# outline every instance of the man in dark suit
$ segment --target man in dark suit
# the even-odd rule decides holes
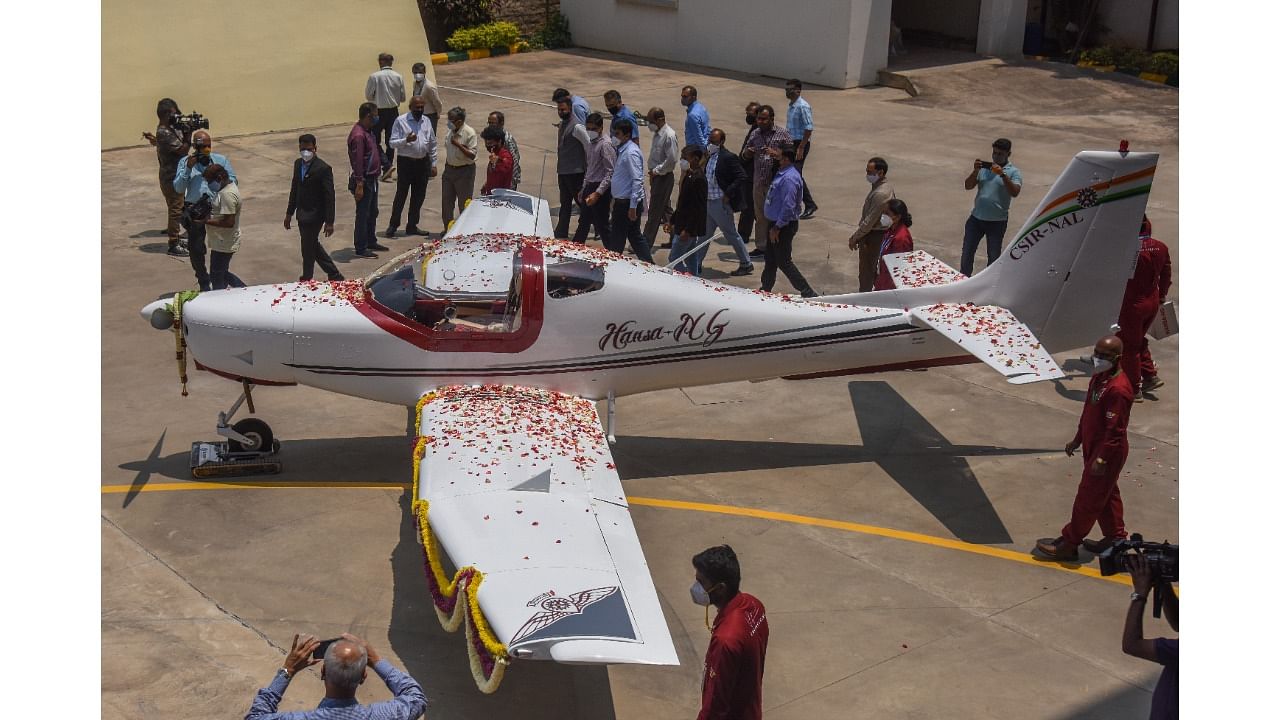
[[[729,274],[736,276],[750,275],[754,269],[744,241],[735,226],[734,213],[739,212],[747,205],[744,196],[749,196],[751,180],[742,166],[738,155],[724,147],[726,138],[723,130],[716,128],[709,133],[708,156],[706,169],[708,181],[706,237],[712,235],[717,227],[733,248],[739,261],[739,267]]]
[[[316,156],[316,138],[310,134],[304,134],[299,137],[299,159],[294,163],[291,187],[284,227],[290,230],[292,217],[296,214],[300,231],[303,268],[299,281],[311,280],[315,263],[319,263],[329,280],[344,280],[343,276],[320,243],[319,236],[322,224],[325,236],[330,237],[334,233],[335,195],[331,166]]]

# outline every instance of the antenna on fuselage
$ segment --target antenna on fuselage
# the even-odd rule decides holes
[[[544,153],[540,177],[538,197],[539,200],[543,200],[543,186],[545,178],[545,171],[549,150],[544,149]],[[535,215],[534,236],[537,237],[537,226],[541,214],[535,211]],[[537,207],[540,211],[540,206]]]

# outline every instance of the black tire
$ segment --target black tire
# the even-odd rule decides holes
[[[227,439],[230,452],[254,452],[271,451],[274,447],[274,438],[272,430],[267,423],[257,418],[246,418],[232,425],[233,430],[250,439],[251,443],[243,443],[232,438]]]

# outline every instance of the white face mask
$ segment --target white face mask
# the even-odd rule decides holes
[[[679,167],[682,172],[686,172],[689,170],[690,166],[688,161],[682,158],[679,162]]]
[[[1106,372],[1114,368],[1114,363],[1111,359],[1101,357],[1096,354],[1092,356],[1093,368],[1093,373],[1098,374]]]
[[[880,225],[887,228],[892,225],[892,219],[886,214],[882,214],[880,217]]]
[[[600,136],[600,132],[592,130],[588,130],[587,133],[589,137],[592,141],[597,140]]]
[[[303,162],[310,162],[314,157],[314,152],[307,150],[301,150],[299,154]]]
[[[620,146],[621,142],[619,138],[615,137],[611,137],[610,140],[611,144],[616,148]]]
[[[716,153],[720,150],[720,146],[716,144],[712,144],[708,143],[708,153]]]
[[[868,174],[866,177],[868,183],[875,184],[881,177],[877,174]]]
[[[647,127],[651,133],[656,133],[658,129],[657,125],[652,123],[650,123]]]
[[[703,588],[699,582],[695,581],[690,588],[691,597],[693,602],[698,605],[706,607],[711,604],[711,599],[708,592]]]
[[[425,80],[425,73],[415,73],[413,76],[416,81],[421,82]]]

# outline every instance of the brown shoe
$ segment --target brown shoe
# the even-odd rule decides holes
[[[1037,541],[1036,546],[1032,551],[1032,555],[1041,558],[1058,561],[1074,561],[1079,559],[1078,549],[1073,546],[1069,546],[1061,536],[1055,539],[1043,538]]]
[[[1118,538],[1105,538],[1097,541],[1089,539],[1082,540],[1082,546],[1089,552],[1095,555],[1100,554],[1110,548],[1121,539]]]

